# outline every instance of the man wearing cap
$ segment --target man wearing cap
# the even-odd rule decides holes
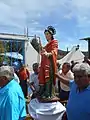
[[[88,64],[82,63],[81,64],[77,64],[73,67],[74,77],[74,82],[73,80],[71,81],[65,79],[62,75],[56,74],[56,75],[59,79],[61,81],[65,84],[69,86],[70,86],[70,94],[69,99],[67,105],[67,116],[68,120],[90,120],[90,66]]]
[[[0,120],[25,120],[26,113],[25,102],[23,93],[20,86],[19,85],[14,79],[14,69],[12,67],[8,66],[1,66],[0,69]]]
[[[55,79],[56,81],[55,74],[55,73],[57,69],[56,70],[57,66],[57,61],[56,63],[57,59],[58,45],[57,39],[56,41],[53,36],[53,34],[54,36],[56,32],[54,28],[55,27],[49,26],[48,25],[47,29],[45,29],[44,33],[46,38],[48,42],[45,47],[44,46],[41,50],[41,64],[39,74],[39,81],[40,89],[39,93],[41,97],[42,95],[42,98],[51,98],[52,96],[52,91],[53,91],[52,89],[55,84]]]

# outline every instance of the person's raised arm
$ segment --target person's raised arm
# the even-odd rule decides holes
[[[55,74],[58,79],[59,80],[64,84],[68,86],[69,86],[69,80],[65,78],[61,75],[57,73]]]

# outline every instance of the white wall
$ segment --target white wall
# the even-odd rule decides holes
[[[41,61],[40,60],[40,56],[37,51],[33,48],[30,42],[30,41],[26,42],[25,43],[25,66],[26,64],[29,68],[31,72],[32,71],[32,67],[33,63]]]

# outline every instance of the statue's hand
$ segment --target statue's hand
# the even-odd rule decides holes
[[[49,55],[49,54],[44,48],[41,52],[41,54],[46,56],[47,58]]]
[[[41,55],[44,55],[49,58],[51,55],[52,57],[52,53],[50,52],[48,53],[44,48],[41,52]]]
[[[46,50],[44,49],[42,49],[41,52],[42,55],[45,54]]]

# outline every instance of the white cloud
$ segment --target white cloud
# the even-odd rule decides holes
[[[68,6],[66,7],[67,11],[65,15],[64,14],[64,18],[69,19],[75,18],[77,21],[77,27],[79,27],[83,28],[89,26],[90,26],[90,12],[89,14],[90,8],[90,0],[72,0],[68,2]]]
[[[89,15],[90,7],[90,0],[0,0],[0,26],[4,25],[5,26],[9,28],[9,26],[12,27],[12,31],[15,29],[22,31],[25,29],[23,28],[29,26],[29,33],[32,34],[36,34],[40,35],[42,39],[44,39],[43,35],[43,31],[46,25],[48,25],[53,19],[52,25],[59,29],[57,29],[57,38],[60,39],[63,35],[64,41],[64,43],[62,39],[60,45],[65,46],[64,48],[68,47],[67,46],[71,47],[72,46],[71,43],[76,44],[73,40],[69,35],[67,37],[63,30],[62,29],[60,25],[65,23],[61,22],[62,23],[58,22],[57,24],[57,21],[61,21],[63,19],[69,20],[76,19],[76,23],[75,23],[80,32],[80,38],[82,33],[82,35],[86,35],[87,32],[89,27],[90,27],[90,13]],[[76,40],[78,32],[77,31],[76,31],[73,33]],[[83,42],[81,45],[83,49],[87,48],[88,47],[84,47]],[[45,21],[45,25],[44,22],[41,21]],[[43,18],[44,16],[44,20]],[[56,16],[56,20],[55,18]],[[50,20],[47,20],[48,19]],[[73,25],[74,27],[74,24]],[[68,42],[70,43],[67,43]]]
[[[58,15],[63,17],[67,19],[69,19],[73,17],[76,17],[79,25],[78,25],[79,27],[83,25],[84,27],[85,25],[85,24],[89,24],[89,22],[89,21],[88,22],[88,23],[85,23],[85,21],[89,20],[89,18],[90,18],[90,14],[89,13],[90,9],[89,4],[90,6],[90,1],[88,0],[83,1],[81,0],[70,0],[72,1],[68,0],[69,1],[65,0],[42,0],[44,1],[40,0],[10,0],[0,0],[0,11],[2,12],[0,22],[2,18],[2,20],[3,22],[5,17],[8,23],[9,20],[10,22],[13,21],[13,23],[17,23],[14,25],[18,24],[22,26],[24,23],[24,25],[27,24],[28,18],[31,25],[33,23],[29,20],[41,18],[44,14],[48,15],[57,9],[58,9],[60,14],[58,14]],[[62,16],[61,14],[62,12]]]
[[[30,0],[7,0],[9,1],[5,0],[0,0],[0,10],[2,13],[1,17],[2,15],[2,17],[6,15],[6,19],[8,17],[11,19],[15,19],[20,20],[18,19],[22,20],[21,19],[23,20],[23,18],[25,22],[26,22],[25,20],[30,19],[34,19],[38,17],[43,17],[40,15],[46,14],[48,15],[49,14],[53,11],[54,11],[59,8],[61,11],[63,4],[64,6],[64,2],[67,0],[52,0],[54,1],[50,0],[46,0],[42,2],[42,0],[32,0],[34,1]]]

